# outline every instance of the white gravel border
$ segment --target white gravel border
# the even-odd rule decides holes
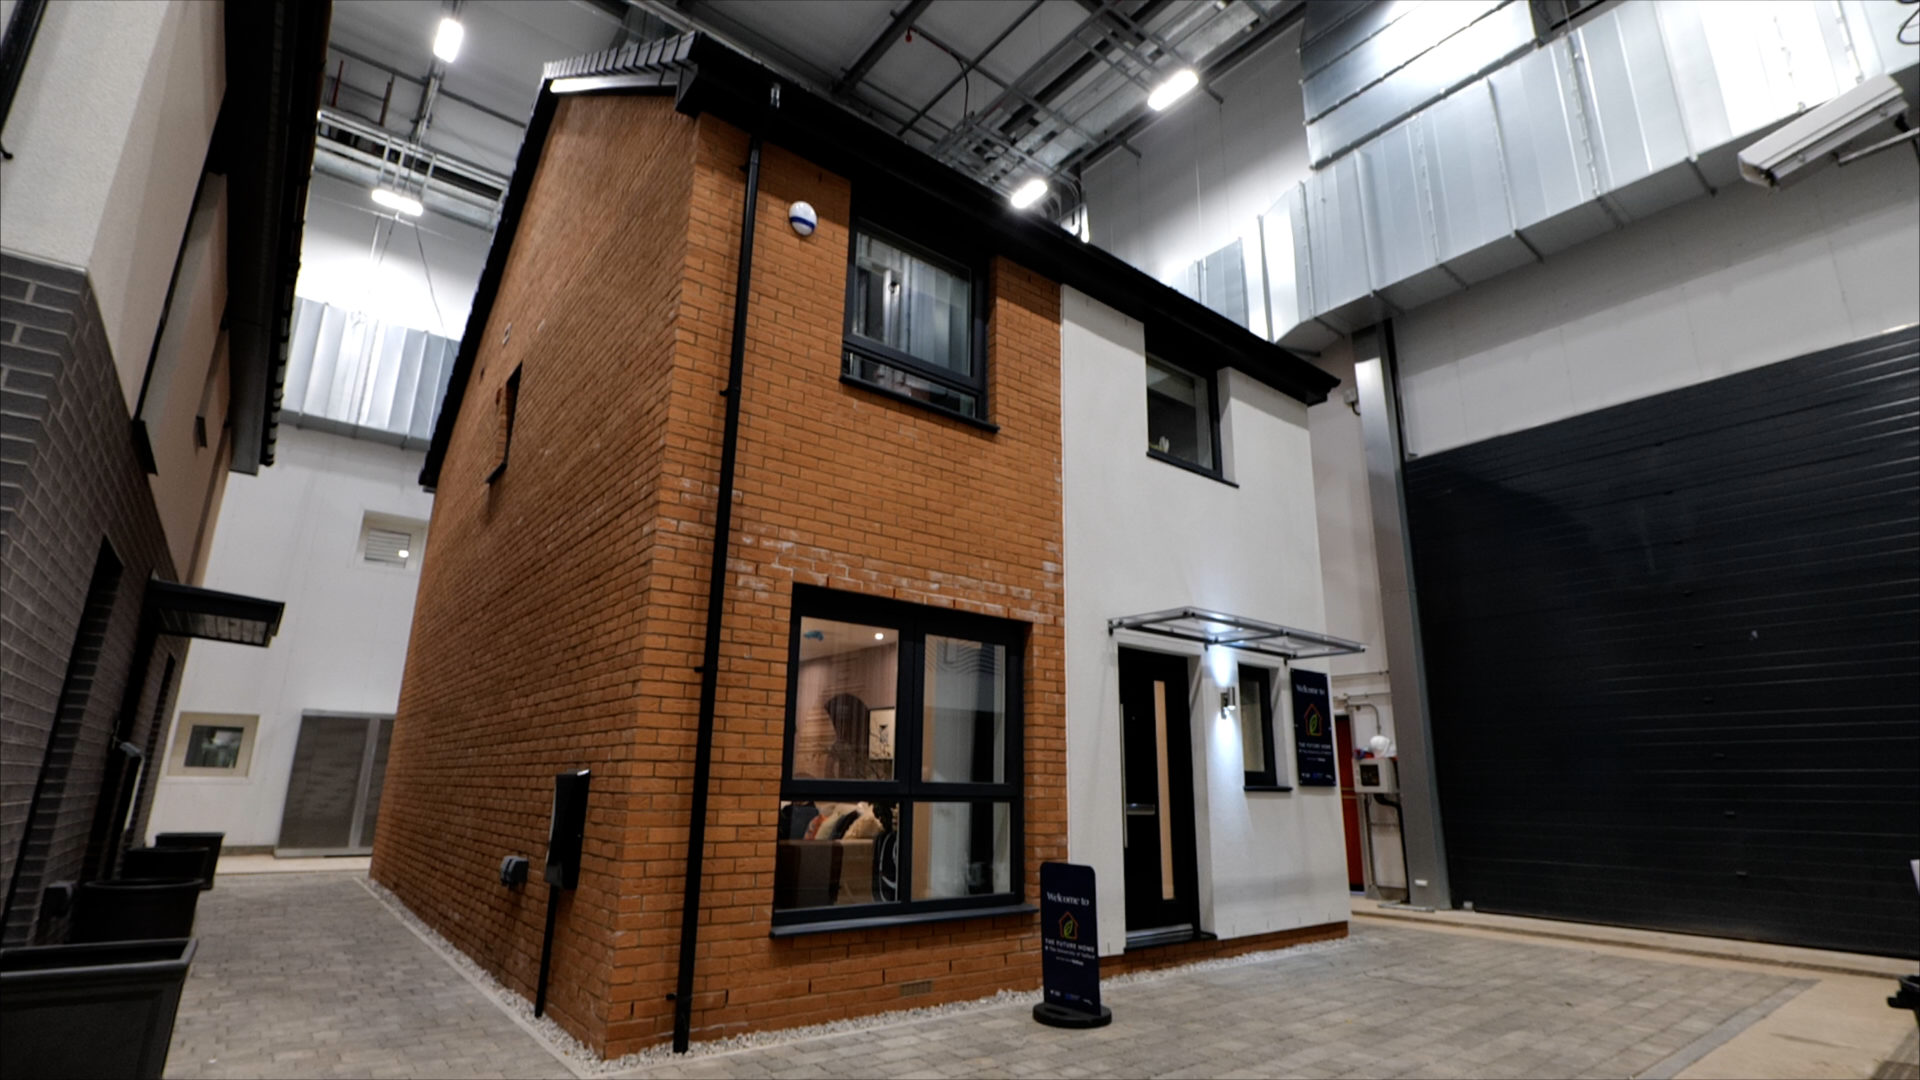
[[[587,1080],[683,1060],[727,1054],[857,1032],[900,1026],[962,1013],[1036,1004],[1041,1000],[1040,990],[1004,990],[976,999],[894,1011],[812,1025],[750,1032],[691,1044],[687,1055],[675,1055],[667,1043],[611,1060],[601,1058],[548,1017],[534,1018],[531,1001],[505,986],[411,912],[392,892],[369,877],[359,879],[370,895],[541,1044],[577,1077]],[[1341,938],[1139,971],[1101,978],[1102,988],[1120,987],[1183,975],[1269,962],[1282,958],[1345,948],[1350,939]]]

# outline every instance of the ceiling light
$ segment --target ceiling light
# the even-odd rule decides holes
[[[1025,209],[1040,200],[1048,191],[1048,185],[1044,179],[1037,177],[1029,180],[1010,195],[1011,205],[1017,209]]]
[[[875,640],[885,640],[885,632],[876,632],[874,635]]]
[[[1199,78],[1196,72],[1189,68],[1174,73],[1152,91],[1148,99],[1149,106],[1156,111],[1163,111],[1179,100],[1198,85]]]
[[[403,559],[410,557],[410,550],[403,548],[397,550],[396,554],[398,558]]]
[[[371,193],[372,200],[377,204],[409,216],[419,217],[423,212],[423,206],[419,200],[385,187],[374,187]]]
[[[443,17],[440,22],[433,43],[433,53],[439,59],[447,63],[454,62],[460,51],[464,37],[464,28],[460,21],[451,17]]]

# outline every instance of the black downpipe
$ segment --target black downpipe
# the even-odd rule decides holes
[[[4,130],[18,86],[23,76],[28,56],[33,46],[46,5],[46,0],[20,0],[10,17],[3,38],[0,38],[0,131]]]
[[[689,1047],[705,831],[708,806],[725,580],[730,536],[746,330],[761,155],[761,136],[755,132],[750,138],[727,386],[722,392],[726,402],[704,650],[701,668],[701,688],[677,983],[673,1043],[675,1053],[685,1053]]]

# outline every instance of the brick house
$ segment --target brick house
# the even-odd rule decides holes
[[[1103,876],[1101,950],[1128,967],[1345,934],[1338,801],[1286,790],[1281,650],[1236,678],[1200,640],[1132,612],[1256,599],[1261,615],[1314,625],[1322,615],[1304,412],[1335,380],[1243,329],[705,37],[692,35],[549,66],[421,481],[437,493],[372,866],[374,878],[504,982],[533,996],[547,890],[498,884],[502,856],[543,854],[555,772],[588,767],[593,783],[578,890],[559,893],[549,1006],[559,1023],[609,1057],[680,1035],[705,1038],[1036,986],[1040,863],[1090,861]],[[1162,514],[1197,514],[1254,533],[1245,545],[1196,545],[1206,527]],[[1136,728],[1146,734],[1132,759],[1159,797],[1128,789],[1121,775]],[[1141,557],[1175,568],[1172,580],[1129,565]],[[802,201],[818,215],[811,231],[788,222]]]

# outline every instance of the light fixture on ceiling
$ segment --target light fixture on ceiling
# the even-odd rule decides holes
[[[433,42],[433,54],[442,61],[450,64],[455,61],[460,51],[464,38],[463,24],[457,19],[450,16],[440,20]]]
[[[423,206],[419,200],[387,187],[374,187],[371,191],[371,198],[377,204],[407,216],[418,217],[423,213]]]
[[[1029,180],[1013,192],[1009,197],[1012,206],[1017,209],[1024,209],[1039,201],[1050,190],[1047,182],[1043,178],[1036,177]]]
[[[1148,99],[1148,104],[1154,111],[1163,111],[1178,101],[1198,85],[1199,77],[1193,69],[1185,68],[1172,74],[1152,91]]]
[[[404,560],[410,557],[410,550],[405,548],[397,549],[396,556],[399,558]]]

